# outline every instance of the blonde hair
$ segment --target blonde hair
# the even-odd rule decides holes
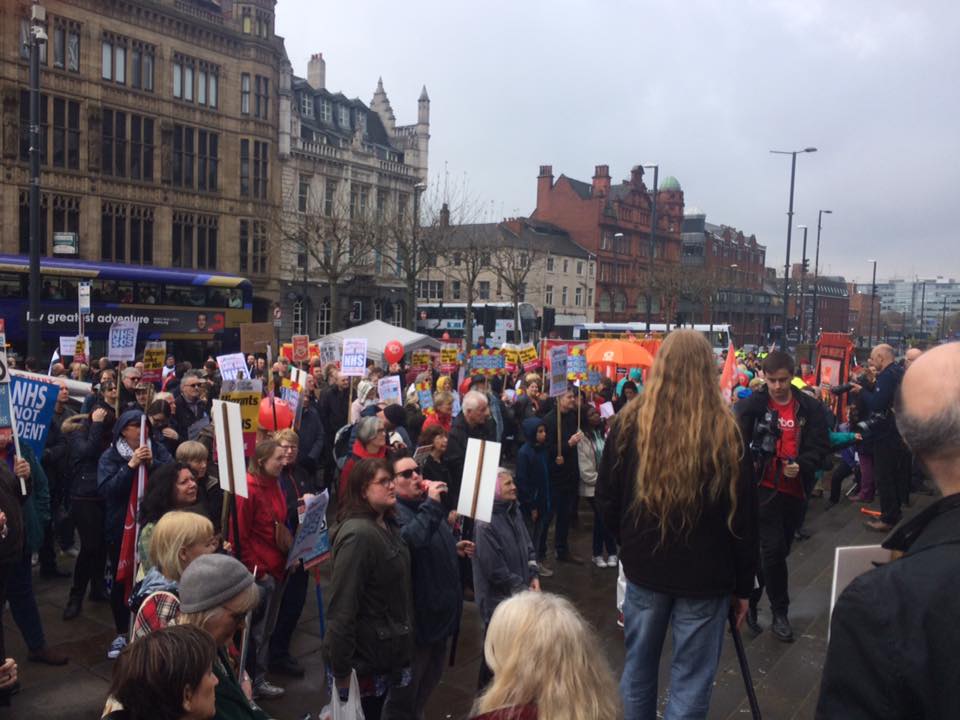
[[[536,704],[538,717],[554,720],[613,720],[621,715],[616,682],[598,641],[596,633],[565,598],[553,594],[525,591],[502,602],[495,611],[486,634],[483,652],[495,678],[475,703],[472,715],[530,704]]]
[[[637,514],[648,513],[658,520],[661,544],[670,537],[686,537],[699,519],[705,496],[711,501],[721,503],[725,498],[730,507],[727,522],[731,529],[736,508],[740,461],[743,442],[730,406],[723,399],[717,383],[715,359],[708,341],[697,331],[687,329],[671,332],[660,347],[644,392],[629,403],[621,412],[618,445],[620,458],[635,452],[638,458],[634,482],[634,496],[629,511]]]
[[[438,378],[436,383],[436,387],[437,391],[452,391],[453,387],[452,379],[448,376],[444,375]]]
[[[285,442],[289,444],[299,445],[299,436],[293,429],[287,428],[273,433],[273,439],[278,443],[283,443]]]
[[[210,540],[214,534],[214,526],[208,518],[195,512],[183,511],[168,511],[157,521],[150,539],[149,552],[150,563],[160,571],[168,579],[178,582],[185,568],[179,555],[180,550],[196,543]]]
[[[194,440],[188,440],[180,444],[176,450],[176,461],[184,463],[199,462],[209,459],[209,453],[206,446],[201,442]]]

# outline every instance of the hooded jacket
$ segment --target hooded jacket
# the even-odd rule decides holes
[[[94,422],[88,417],[79,421],[80,425],[74,429],[75,423],[64,424],[64,435],[68,444],[70,461],[72,467],[73,479],[71,489],[72,497],[83,498],[98,498],[98,462],[103,452],[104,436],[110,437],[105,421]]]
[[[105,501],[105,538],[108,543],[118,543],[122,538],[131,485],[138,472],[129,467],[129,461],[123,457],[117,449],[117,443],[122,429],[131,424],[139,424],[143,412],[135,409],[123,412],[114,426],[112,443],[100,458],[98,465],[97,488],[98,493]],[[169,453],[163,445],[152,445],[153,460],[147,469],[148,474],[155,468],[173,461]]]
[[[473,568],[475,599],[485,626],[489,624],[496,607],[505,599],[528,588],[532,580],[538,576],[538,567],[536,553],[519,511],[517,502],[495,501],[490,524],[478,520],[475,524],[475,554],[473,558]]]
[[[536,444],[536,434],[539,427],[545,427],[544,420],[535,416],[526,419],[520,424],[525,441],[517,454],[516,479],[520,504],[525,513],[536,508],[541,515],[547,514],[551,506],[548,452],[546,444]]]

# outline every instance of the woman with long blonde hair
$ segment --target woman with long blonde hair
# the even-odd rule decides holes
[[[627,587],[623,609],[625,630],[626,658],[620,688],[626,720],[656,718],[659,659],[668,624],[673,626],[673,651],[669,698],[663,718],[705,718],[722,645],[725,621],[732,606],[738,626],[745,618],[757,564],[756,502],[752,486],[752,470],[736,421],[718,386],[716,362],[707,339],[694,330],[678,330],[669,334],[660,348],[643,394],[626,405],[617,415],[603,452],[596,493],[604,521],[617,538]]]
[[[611,720],[620,716],[615,680],[598,641],[596,633],[565,598],[547,593],[524,591],[502,602],[493,614],[484,643],[485,660],[494,673],[493,680],[475,703],[472,716],[476,720]]]

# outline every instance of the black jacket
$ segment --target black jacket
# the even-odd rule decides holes
[[[7,530],[6,537],[0,540],[0,566],[15,562],[20,562],[23,557],[23,551],[25,536],[25,529],[23,511],[23,505],[28,498],[21,494],[19,481],[4,461],[0,461],[0,509],[5,513]],[[26,482],[28,493],[32,492],[32,478],[27,478]]]
[[[191,439],[196,439],[190,437],[190,430],[192,426],[204,419],[209,420],[209,413],[207,407],[207,403],[202,399],[197,402],[195,409],[191,408],[184,396],[178,391],[175,395],[175,400],[176,410],[173,425],[180,435],[180,442],[184,442]]]
[[[548,467],[550,480],[553,485],[577,490],[579,483],[579,461],[578,450],[576,446],[570,446],[569,440],[577,431],[577,413],[575,409],[560,415],[560,436],[558,439],[558,410],[556,406],[543,418],[543,422],[546,427],[546,439]],[[563,463],[558,465],[556,461],[557,456],[563,456]]]
[[[496,440],[496,426],[492,419],[488,419],[482,426],[470,426],[462,412],[453,419],[448,437],[448,443],[447,450],[444,456],[444,462],[450,475],[449,498],[455,508],[457,504],[461,485],[467,445],[469,438],[482,439],[492,442]]]
[[[960,719],[960,621],[960,493],[943,498],[897,530],[883,546],[906,551],[903,557],[863,574],[842,592],[833,611],[830,639],[816,714],[819,719],[867,720],[877,718]]]
[[[651,590],[679,597],[699,598],[730,594],[745,598],[753,591],[758,556],[757,539],[757,501],[753,483],[753,463],[747,452],[743,454],[738,485],[738,498],[731,531],[727,523],[730,507],[726,497],[714,504],[705,496],[700,518],[685,539],[669,538],[661,545],[659,522],[647,512],[637,516],[630,511],[634,497],[634,479],[639,458],[635,443],[623,458],[617,448],[620,422],[615,422],[607,438],[598,473],[596,496],[605,527],[612,532],[620,547],[620,557],[626,577],[633,583]]]
[[[799,427],[798,453],[796,461],[799,465],[804,487],[812,487],[818,470],[822,469],[824,461],[830,451],[829,433],[820,402],[795,388],[791,388],[793,397],[798,404],[796,420]],[[739,401],[734,408],[745,446],[749,448],[757,421],[762,419],[768,408],[769,394],[764,388],[749,397]],[[762,478],[757,476],[755,480],[758,484]]]
[[[326,389],[321,395],[319,402],[319,409],[328,448],[333,448],[336,433],[348,423],[350,390],[341,390],[341,388],[333,386]]]
[[[877,375],[875,387],[870,392],[865,388],[858,394],[862,396],[863,409],[867,411],[867,417],[860,418],[865,421],[875,414],[880,414],[869,435],[870,440],[878,442],[885,438],[898,433],[894,416],[892,411],[897,392],[904,376],[904,370],[898,363],[892,363]]]
[[[298,432],[299,442],[298,454],[296,463],[298,467],[302,468],[306,475],[313,479],[320,468],[324,457],[324,450],[327,446],[327,441],[319,408],[318,403],[312,396],[308,396],[304,405]],[[306,489],[310,492],[317,490],[315,479]]]
[[[73,468],[73,475],[71,487],[71,496],[79,498],[98,498],[98,464],[104,445],[109,443],[112,432],[112,424],[108,429],[106,421],[94,422],[88,417],[83,420],[80,429],[64,434],[69,447],[70,462]]]

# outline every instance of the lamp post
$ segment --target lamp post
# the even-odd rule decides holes
[[[648,257],[649,274],[647,287],[645,312],[646,332],[650,333],[652,310],[652,297],[650,284],[653,276],[655,247],[655,235],[657,231],[657,208],[658,178],[659,166],[656,164],[644,164],[642,168],[653,168],[654,172],[652,208],[651,209],[651,224],[649,240]]]
[[[38,359],[41,353],[40,276],[40,187],[40,162],[41,158],[40,137],[40,48],[48,39],[45,31],[46,13],[45,8],[35,2],[31,7],[29,78],[29,159],[30,178],[29,199],[29,305],[27,321],[28,333],[27,355]]]
[[[732,289],[736,292],[736,296],[740,298],[739,302],[741,313],[741,318],[745,324],[745,316],[742,296],[740,292],[739,284],[736,280],[736,272],[739,266],[735,263],[729,265]],[[741,336],[739,346],[742,348],[745,343],[746,333],[742,332],[742,328],[738,327],[738,332]],[[735,318],[735,307],[730,318],[731,320]]]
[[[819,334],[819,330],[817,324],[818,298],[818,281],[820,241],[822,225],[822,216],[825,214],[832,214],[832,210],[819,210],[818,215],[817,238],[816,245],[814,275],[814,282],[812,303],[811,326],[811,341],[815,343]]]
[[[873,336],[874,318],[874,308],[876,301],[876,270],[877,262],[874,258],[867,262],[872,263],[873,267],[871,289],[871,302],[869,328],[869,339],[868,343],[870,348],[872,348],[874,335]]]
[[[806,257],[808,227],[805,225],[798,225],[797,228],[803,230],[803,237],[801,259],[801,271],[797,309],[799,321],[798,322],[798,329],[800,342],[806,342],[806,336],[805,295],[805,279],[807,264],[807,255]]]
[[[425,253],[421,252],[418,244],[420,220],[420,195],[426,188],[426,183],[420,182],[413,185],[414,199],[411,255],[407,262],[412,262],[417,269],[421,268],[420,263],[425,261]],[[415,331],[417,318],[415,283],[413,289],[407,287],[407,301],[412,305],[406,309],[408,329]],[[396,306],[393,311],[396,313]]]
[[[924,325],[925,317],[925,291],[926,281],[922,281],[921,311],[920,316],[920,332],[925,335],[925,329]]]
[[[791,168],[787,234],[783,300],[783,340],[784,348],[786,350],[789,291],[789,274],[791,245],[795,179],[796,159],[798,154],[816,152],[818,148],[808,147],[798,151],[787,151],[771,150],[771,154],[791,155]]]

